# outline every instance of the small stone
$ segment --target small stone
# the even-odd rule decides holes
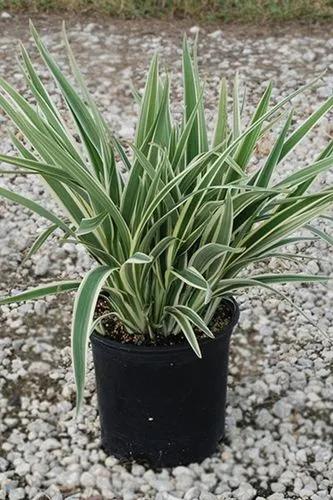
[[[25,498],[25,492],[23,488],[16,488],[18,489],[13,489],[9,491],[9,500],[20,500]]]
[[[286,488],[285,485],[278,482],[276,482],[269,485],[271,486],[271,490],[275,493],[282,493],[284,492]]]
[[[296,459],[298,463],[306,463],[307,461],[307,455],[305,450],[303,449],[301,449],[296,452]]]
[[[124,138],[129,139],[133,137],[134,135],[134,128],[129,126],[123,125],[120,130],[119,133],[120,136]]]
[[[95,23],[89,23],[84,27],[84,31],[87,33],[90,33],[95,30],[99,26]]]
[[[176,476],[176,488],[182,491],[186,491],[193,486],[193,478],[191,475],[187,474],[183,474],[183,475]]]
[[[116,465],[118,461],[115,457],[109,456],[105,459],[105,466],[109,468],[111,468],[115,465]]]
[[[15,473],[19,475],[20,476],[24,476],[29,473],[30,469],[30,465],[28,463],[24,462],[23,462],[18,465],[17,465],[15,469]]]
[[[71,254],[75,254],[77,253],[77,249],[76,245],[72,243],[67,242],[63,244],[63,249],[66,253]]]
[[[306,486],[307,487],[302,488],[299,492],[299,496],[302,498],[306,498],[310,497],[314,494],[314,490]]]
[[[68,489],[76,487],[79,483],[80,475],[79,477],[79,472],[75,471],[67,471],[62,474],[61,479],[62,484],[68,488]]]
[[[303,51],[302,57],[305,62],[309,62],[310,63],[314,61],[316,57],[316,55],[311,51],[305,51],[304,53]]]
[[[303,488],[303,484],[302,480],[298,477],[296,477],[294,481],[294,487],[295,493],[299,493],[299,491]]]
[[[24,316],[32,312],[33,306],[31,303],[27,303],[20,305],[17,309],[17,313],[22,316]]]
[[[217,500],[217,498],[214,494],[207,491],[202,491],[199,498],[201,500]]]
[[[176,478],[176,476],[189,475],[193,476],[193,471],[187,467],[183,466],[178,466],[173,469],[172,473]]]
[[[256,491],[252,486],[251,484],[247,483],[242,483],[237,490],[234,491],[235,498],[239,499],[240,500],[252,500],[256,495]]]
[[[200,27],[198,26],[192,26],[189,31],[190,31],[191,34],[195,34],[199,33],[200,29]]]
[[[134,463],[132,466],[131,473],[132,471],[133,476],[142,476],[144,474],[145,470],[145,469],[142,465]]]
[[[83,472],[83,473],[80,478],[80,482],[83,487],[94,487],[95,485],[95,479],[93,475],[88,472]]]
[[[152,486],[158,491],[163,492],[168,492],[172,491],[173,487],[172,483],[167,479],[161,478],[155,478],[155,479],[151,481]]]
[[[319,274],[317,273],[321,270],[320,269],[316,261],[309,261],[308,263],[307,261],[306,268],[307,272],[313,274]]]
[[[263,428],[267,428],[272,424],[273,418],[271,414],[266,408],[262,408],[258,413],[256,419],[256,423],[259,427]]]
[[[28,370],[30,373],[39,374],[39,375],[46,374],[50,371],[50,366],[48,363],[41,361],[35,361],[31,363]]]
[[[47,438],[41,445],[41,449],[48,451],[60,448],[61,446],[59,442],[54,438]]]
[[[0,18],[4,20],[11,19],[12,15],[11,17],[11,14],[5,11],[4,10],[1,14]]]
[[[286,419],[290,416],[292,408],[292,406],[288,403],[285,400],[281,399],[274,404],[273,408],[273,412],[276,416],[282,420]]]
[[[198,500],[201,492],[199,487],[195,486],[194,486],[187,491],[184,497],[184,500]]]
[[[209,37],[213,39],[218,39],[222,38],[223,34],[222,30],[217,30],[209,34]]]
[[[7,467],[8,467],[9,463],[5,458],[1,457],[0,458],[0,472],[2,472],[6,471]]]
[[[50,499],[55,500],[63,500],[63,497],[61,493],[56,485],[52,485],[46,490],[45,495],[48,496]],[[42,500],[42,498],[40,499]],[[45,498],[43,499],[45,500]]]
[[[37,315],[44,316],[47,310],[47,305],[45,301],[39,300],[34,303],[34,311]]]
[[[50,264],[48,256],[42,256],[37,262],[35,269],[35,275],[38,276],[43,276],[47,274],[49,269]]]
[[[266,498],[268,499],[266,500],[284,500],[285,498],[283,494],[281,493],[274,493]]]

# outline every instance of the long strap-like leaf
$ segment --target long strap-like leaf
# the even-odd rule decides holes
[[[69,281],[55,282],[43,284],[35,288],[11,296],[7,296],[0,299],[0,305],[2,305],[24,301],[37,299],[42,298],[46,296],[70,291],[75,290],[79,287],[80,281],[70,280]]]
[[[106,280],[115,268],[107,266],[100,266],[93,269],[86,274],[80,285],[75,299],[73,313],[72,332],[71,336],[72,340],[72,353],[74,368],[75,379],[77,390],[77,412],[79,411],[83,400],[83,393],[85,380],[87,347],[93,321],[93,317],[98,298],[101,290]]]

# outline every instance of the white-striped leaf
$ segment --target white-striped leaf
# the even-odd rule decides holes
[[[182,312],[175,308],[169,307],[165,309],[167,313],[171,315],[177,322],[186,338],[196,355],[200,358],[202,357],[200,347],[197,339],[190,322],[187,316]]]
[[[79,287],[76,296],[74,304],[71,340],[72,338],[72,354],[75,379],[77,391],[77,403],[76,407],[78,412],[82,404],[86,369],[86,357],[89,337],[93,323],[93,318],[98,298],[101,290],[105,282],[115,268],[107,266],[100,266],[93,269],[86,274]]]

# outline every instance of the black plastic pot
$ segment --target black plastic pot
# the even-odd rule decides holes
[[[239,308],[234,300],[231,304],[232,310],[231,321],[215,339],[205,339],[201,341],[202,359],[198,358],[187,344],[168,347],[148,347],[122,344],[93,332],[91,338],[96,377],[98,402],[101,425],[102,445],[107,452],[119,458],[143,461],[153,467],[172,466],[200,461],[215,452],[219,441],[223,438],[224,432],[226,392],[230,335],[239,317]]]

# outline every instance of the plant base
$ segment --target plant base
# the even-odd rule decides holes
[[[147,463],[153,467],[163,467],[198,462],[215,452],[219,441],[224,437],[224,426],[229,346],[230,336],[239,316],[238,305],[233,301],[231,305],[233,309],[230,322],[215,339],[206,339],[201,341],[202,359],[198,358],[187,344],[168,347],[149,347],[121,344],[96,333],[91,336],[95,369],[103,448],[109,453],[121,459],[131,459]]]

